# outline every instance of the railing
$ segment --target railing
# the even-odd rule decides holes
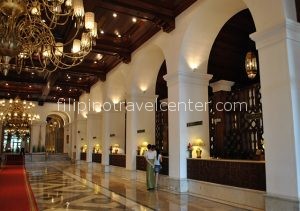
[[[109,157],[109,164],[114,166],[125,167],[126,167],[126,155],[124,154],[110,154]]]
[[[192,179],[231,186],[266,191],[266,187],[265,162],[261,161],[232,160],[212,159],[187,159],[187,175],[188,179]]]

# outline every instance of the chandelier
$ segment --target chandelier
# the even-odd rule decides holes
[[[257,73],[258,68],[257,67],[257,61],[256,56],[254,52],[248,51],[250,52],[247,52],[245,60],[245,67],[247,75],[249,79],[254,79]]]
[[[58,69],[67,69],[80,64],[85,56],[90,52],[97,37],[97,24],[94,20],[94,13],[90,12],[84,12],[83,0],[0,0],[0,70],[6,76],[11,68],[19,73],[23,70],[39,72],[46,72],[45,76]],[[69,38],[62,38],[56,41],[54,34],[67,25],[65,24],[74,24],[74,29],[70,31],[70,35],[65,36]]]
[[[11,99],[9,101],[3,100],[0,101],[0,119],[6,131],[10,132],[11,133],[23,133],[26,131],[28,131],[32,121],[41,119],[40,118],[40,116],[32,111],[35,106],[32,102],[21,101],[18,97],[15,100]]]

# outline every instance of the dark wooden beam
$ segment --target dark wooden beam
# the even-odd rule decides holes
[[[90,88],[90,86],[88,85],[83,85],[72,82],[73,81],[67,82],[60,82],[56,81],[55,85],[53,85],[53,87],[56,86],[58,86],[64,90],[67,90],[71,88],[72,89],[76,89],[84,91],[89,92]]]
[[[100,41],[102,40],[97,40],[97,42],[95,46],[93,46],[92,52],[115,56],[122,60],[123,62],[127,64],[130,63],[131,59],[131,51],[127,48],[116,45],[109,45],[103,42]]]
[[[95,6],[93,7],[98,7],[117,12],[125,14],[150,21],[159,26],[166,32],[170,32],[175,29],[175,16],[173,10],[159,6],[159,5],[137,0],[123,1],[125,0],[89,0],[92,1],[88,4]]]

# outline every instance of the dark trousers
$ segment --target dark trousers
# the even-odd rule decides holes
[[[20,154],[24,156],[25,154],[25,148],[21,148],[21,150]]]

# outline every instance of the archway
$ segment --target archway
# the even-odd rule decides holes
[[[155,94],[157,95],[158,110],[156,110],[155,129],[155,142],[156,146],[158,146],[161,151],[163,155],[168,155],[169,148],[168,127],[168,110],[166,106],[160,106],[167,101],[168,97],[168,91],[167,84],[163,77],[163,76],[167,74],[167,67],[166,62],[165,60],[162,64],[157,77]]]
[[[63,153],[64,151],[64,120],[58,115],[54,114],[50,114],[49,116],[48,114],[46,121],[47,121],[46,130],[46,139],[45,144],[46,150],[47,152],[56,153]]]
[[[258,53],[256,50],[255,44],[248,36],[256,31],[253,19],[248,8],[238,13],[228,20],[222,28],[216,38],[210,53],[208,64],[208,73],[214,75],[211,81],[214,91],[210,93],[211,104],[210,115],[210,153],[212,157],[216,157],[234,159],[264,159],[263,136],[263,126],[259,71],[255,78],[250,79],[247,75],[245,69],[245,59],[247,52],[252,51],[258,59]],[[215,86],[225,82],[230,85],[227,90],[215,90]],[[242,103],[240,108],[229,109],[229,106],[237,102]],[[227,108],[220,110],[218,106],[220,103],[227,104]]]

